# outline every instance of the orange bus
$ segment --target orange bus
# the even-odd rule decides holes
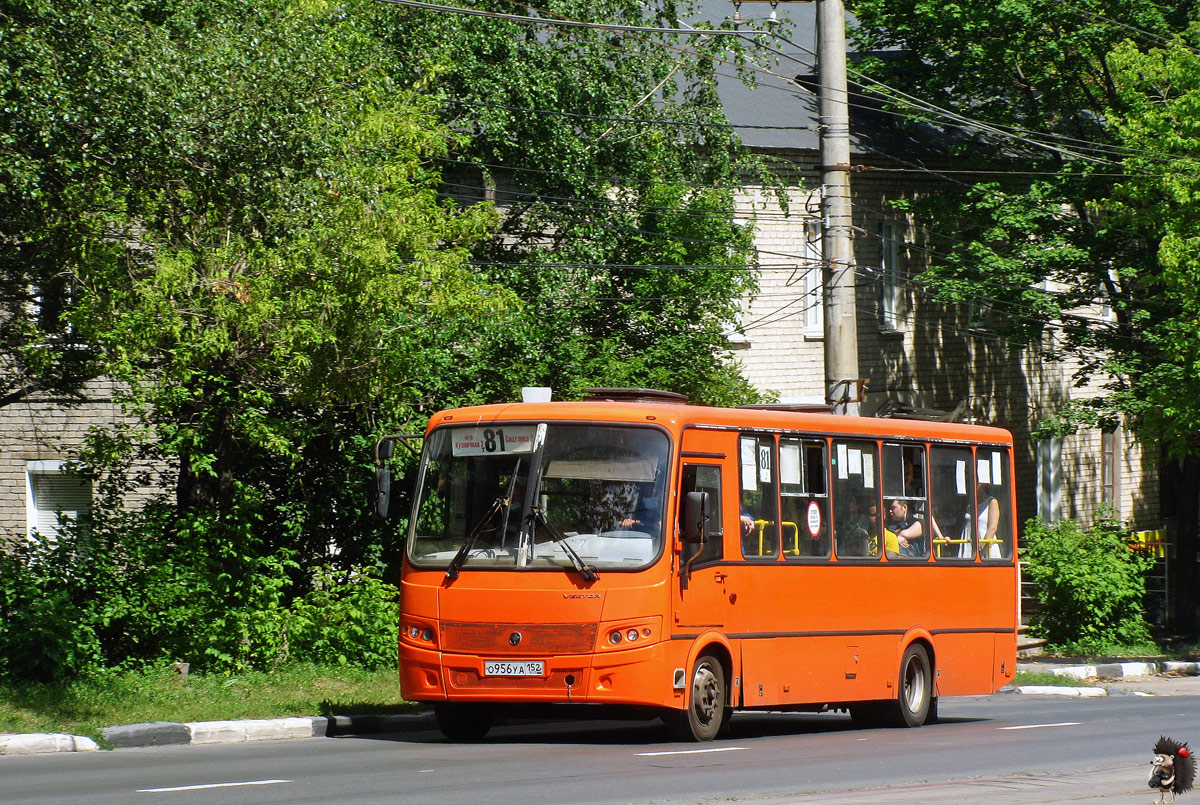
[[[916,727],[935,718],[940,696],[993,693],[1012,679],[1015,668],[1019,578],[1014,547],[1012,435],[995,427],[747,408],[702,408],[664,391],[599,389],[586,401],[498,404],[438,412],[429,422],[417,474],[402,573],[399,659],[403,696],[433,705],[440,730],[452,740],[482,739],[498,714],[544,712],[542,705],[583,705],[596,714],[628,706],[660,715],[680,740],[713,740],[734,710],[848,710],[855,722]],[[378,504],[386,513],[387,483],[380,484]],[[377,456],[391,456],[387,438]]]

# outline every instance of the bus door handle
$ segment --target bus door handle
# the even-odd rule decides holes
[[[715,582],[722,583],[728,578],[728,574],[719,571],[715,572],[713,577]]]

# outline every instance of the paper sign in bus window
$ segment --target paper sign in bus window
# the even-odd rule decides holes
[[[863,477],[863,485],[864,489],[874,489],[874,476],[875,474],[873,465],[874,459],[873,455],[869,453],[862,453],[861,458]]]
[[[742,487],[744,491],[754,491],[757,487],[755,470],[757,463],[755,452],[755,442],[751,439],[743,439],[740,443],[740,452],[739,456],[741,468]]]
[[[978,482],[982,484],[991,484],[991,462],[986,459],[981,459],[977,461],[977,468]]]
[[[1003,480],[1003,477],[1001,469],[1001,453],[997,452],[991,452],[991,476],[993,480],[992,483],[1000,484]]]
[[[847,445],[838,443],[836,446],[836,461],[838,469],[838,476],[839,480],[847,480],[849,476],[847,449]]]
[[[849,465],[848,470],[851,475],[861,475],[863,470],[862,454],[861,450],[852,448],[848,450],[848,461]]]
[[[799,444],[780,444],[780,479],[782,484],[801,485],[801,452]]]
[[[758,457],[759,479],[762,483],[767,484],[771,483],[771,460],[772,446],[763,444],[758,446]]]
[[[967,462],[964,460],[957,460],[955,463],[955,477],[957,494],[962,495],[967,495],[967,481],[966,472]]]

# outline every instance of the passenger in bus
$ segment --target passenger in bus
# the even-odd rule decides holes
[[[925,556],[925,536],[922,522],[912,513],[910,501],[895,499],[888,504],[889,522],[887,530],[896,536],[896,550],[900,556],[916,557]],[[891,547],[885,542],[885,549]]]
[[[976,525],[981,555],[983,558],[996,559],[1003,558],[1004,550],[996,539],[1000,517],[1000,505],[996,497],[992,493],[990,484],[979,483],[976,496],[977,503],[978,519]]]
[[[868,535],[878,534],[878,507],[876,503],[869,501],[864,505],[863,500],[859,495],[851,494],[846,499],[846,506],[836,528],[838,554],[844,556],[865,556],[869,554],[868,545]]]
[[[918,471],[914,462],[906,458],[903,463],[904,493],[905,497],[924,497],[924,490],[923,479]]]

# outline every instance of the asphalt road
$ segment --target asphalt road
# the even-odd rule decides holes
[[[205,803],[520,803],[647,803],[938,802],[970,799],[982,803],[1153,801],[1155,794],[1147,786],[1152,745],[1161,733],[1200,744],[1200,696],[1073,698],[1002,695],[943,700],[940,723],[914,730],[856,730],[845,715],[736,714],[732,735],[711,744],[671,744],[659,722],[536,723],[499,726],[484,744],[448,744],[436,733],[129,749],[98,753],[0,757],[0,803]]]

